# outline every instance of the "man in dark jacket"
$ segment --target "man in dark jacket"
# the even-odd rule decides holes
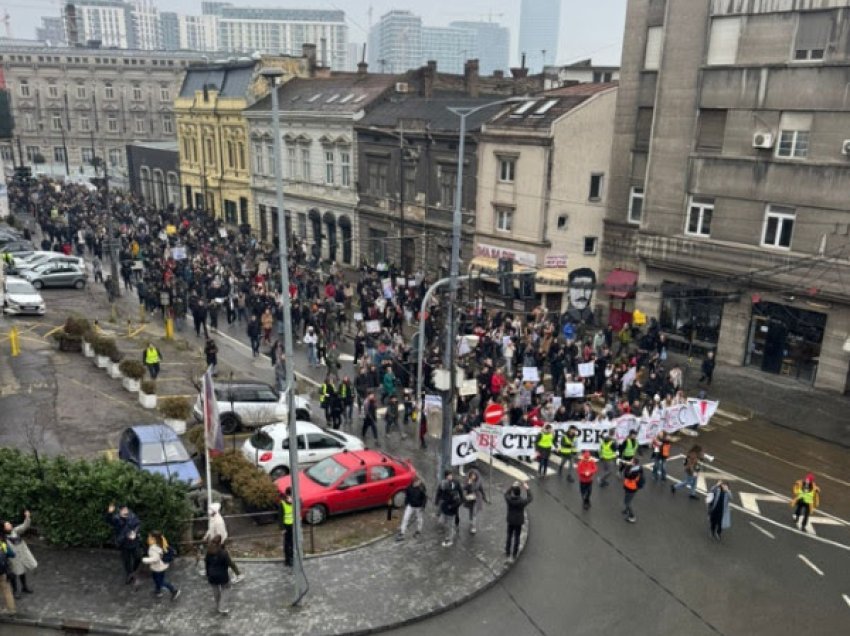
[[[115,504],[110,504],[105,515],[105,520],[113,528],[113,539],[120,552],[125,575],[125,584],[135,583],[135,573],[141,561],[141,547],[139,535],[140,519],[126,506],[121,506],[117,513]]]
[[[453,543],[455,534],[459,525],[459,518],[458,511],[463,502],[463,493],[460,484],[456,482],[452,471],[448,468],[444,473],[444,479],[438,487],[434,503],[439,507],[439,521],[446,531],[446,536],[442,543],[443,547],[450,547]]]
[[[414,532],[414,537],[420,536],[423,528],[423,515],[424,509],[427,503],[427,489],[422,479],[417,475],[411,484],[405,491],[406,504],[401,525],[396,540],[401,541],[405,538],[405,534],[408,526],[415,518],[416,524],[416,529]]]
[[[525,519],[525,509],[533,500],[533,495],[529,490],[527,484],[516,481],[505,493],[504,497],[507,505],[507,537],[505,549],[505,555],[508,560],[517,558],[521,532]]]

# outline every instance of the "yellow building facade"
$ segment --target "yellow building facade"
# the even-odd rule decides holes
[[[278,68],[283,71],[282,82],[296,77],[309,77],[315,73],[315,47],[306,44],[303,57],[270,56],[194,66],[187,69],[180,93],[173,104],[179,152],[179,165],[182,190],[181,199],[183,206],[207,210],[229,225],[249,224],[254,231],[258,225],[251,199],[251,168],[248,146],[248,128],[242,112],[269,92],[268,81],[260,74],[264,68]]]

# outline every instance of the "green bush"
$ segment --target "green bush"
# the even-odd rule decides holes
[[[190,443],[198,453],[203,454],[205,445],[205,433],[203,424],[202,425],[194,426],[188,429],[184,437],[184,439]]]
[[[186,496],[188,487],[183,483],[139,470],[130,464],[99,459],[94,461],[59,458],[41,460],[43,480],[33,457],[11,449],[0,449],[0,474],[4,475],[4,486],[0,491],[0,518],[19,518],[24,509],[30,509],[39,532],[50,543],[62,546],[100,546],[111,542],[111,528],[102,518],[109,503],[127,504],[141,518],[143,534],[158,528],[175,542],[183,536],[192,513]]]
[[[212,459],[212,468],[221,476],[230,482],[234,494],[242,499],[247,506],[256,509],[267,509],[274,508],[278,500],[278,490],[267,473],[251,464],[240,451],[230,451],[224,452]]]
[[[91,324],[87,319],[83,318],[71,317],[67,318],[63,329],[64,329],[65,334],[70,335],[82,336],[91,331]]]
[[[116,341],[114,339],[105,337],[97,337],[92,343],[95,354],[99,356],[112,357],[117,351]]]
[[[168,419],[184,420],[188,419],[191,414],[191,404],[187,398],[180,396],[172,396],[163,398],[159,400],[158,407],[163,416]]]
[[[141,392],[148,395],[156,395],[156,382],[150,379],[146,379],[141,381],[140,386]]]
[[[145,374],[145,366],[139,360],[125,359],[120,362],[119,369],[125,377],[135,380],[140,380]]]

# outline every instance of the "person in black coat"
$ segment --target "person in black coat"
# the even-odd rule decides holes
[[[709,385],[711,385],[715,366],[714,351],[709,351],[706,355],[706,357],[703,361],[701,367],[701,376],[699,380],[700,383],[705,382]]]
[[[221,543],[221,536],[215,535],[207,547],[205,558],[205,566],[208,583],[212,586],[217,612],[224,615],[228,614],[229,610],[222,607],[222,598],[224,590],[229,588],[230,581],[229,574],[230,569],[237,571],[226,548]]]
[[[518,553],[521,531],[525,521],[525,509],[533,500],[533,494],[528,490],[528,484],[517,481],[505,492],[504,496],[507,506],[507,538],[505,548],[505,555],[507,559],[515,559]]]
[[[114,544],[120,549],[122,563],[125,575],[125,584],[131,584],[135,582],[135,573],[141,561],[141,553],[142,549],[139,536],[140,526],[140,521],[137,515],[126,506],[122,506],[116,511],[116,504],[110,504],[105,515],[105,520],[112,527]]]

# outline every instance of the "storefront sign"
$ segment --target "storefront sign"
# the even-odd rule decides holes
[[[537,258],[535,254],[492,245],[478,243],[475,247],[475,252],[476,256],[482,256],[495,259],[504,258],[512,260],[518,264],[533,267],[537,267]]]
[[[547,255],[544,259],[544,268],[567,268],[567,255]]]

